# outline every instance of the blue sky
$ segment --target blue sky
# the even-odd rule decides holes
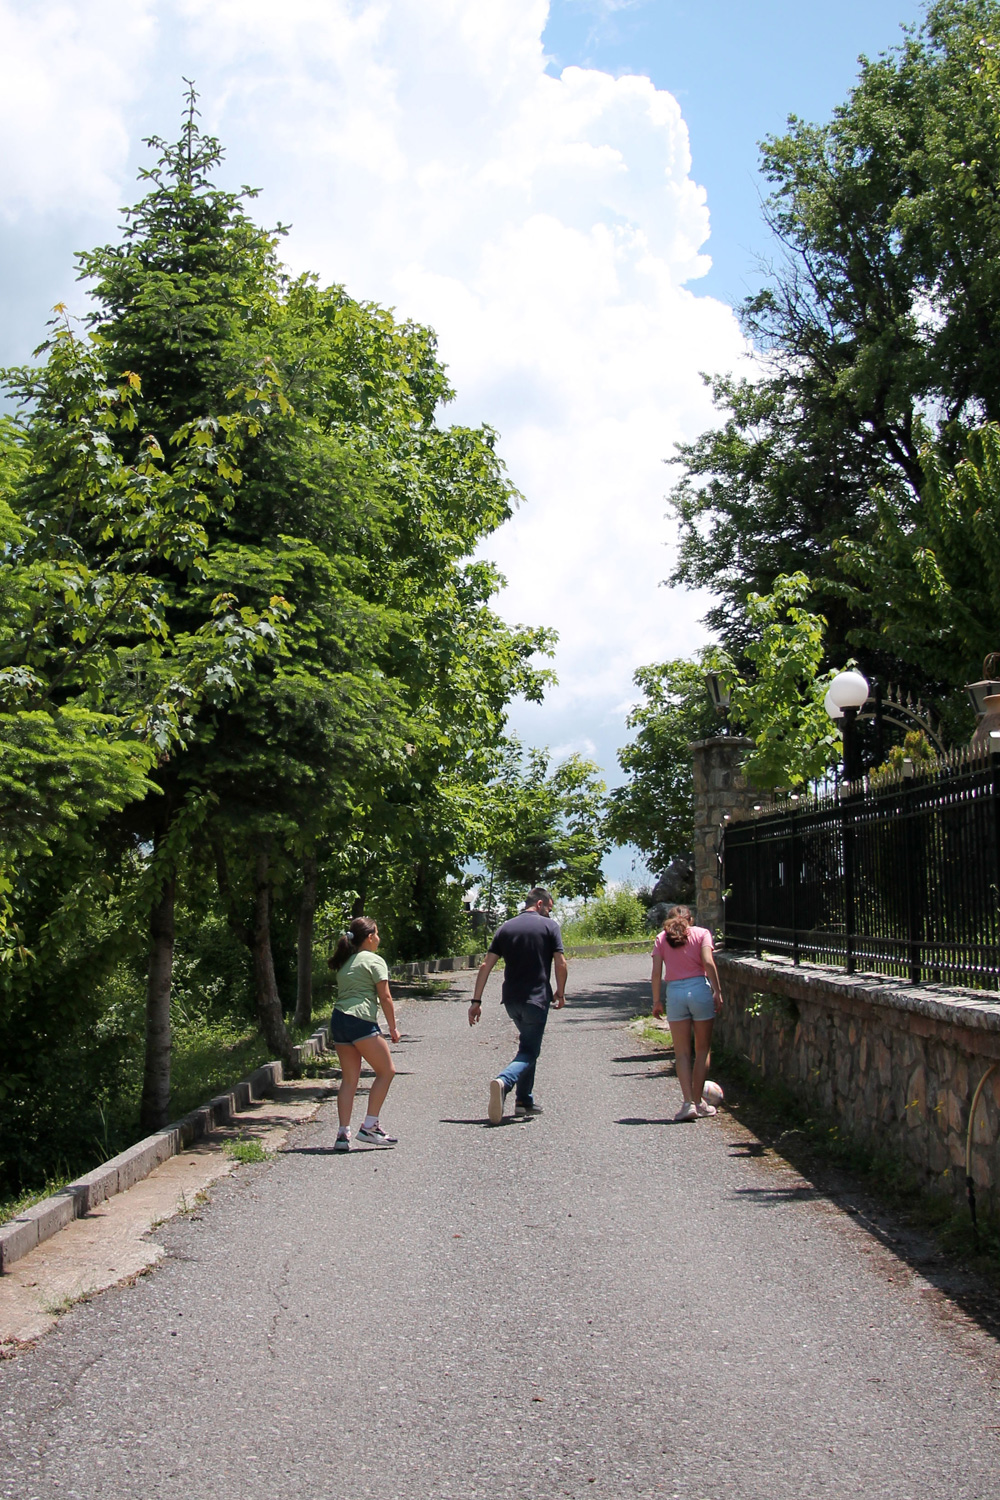
[[[73,279],[72,251],[114,238],[121,205],[134,200],[144,136],[177,132],[184,76],[198,80],[204,124],[226,144],[225,183],[258,185],[260,220],[293,225],[283,249],[287,262],[434,326],[458,394],[450,419],[492,425],[525,505],[485,548],[509,579],[498,606],[508,618],[556,628],[559,684],[542,707],[516,706],[512,724],[529,742],[594,756],[613,783],[637,665],[694,651],[709,598],[663,587],[677,539],[665,500],[675,443],[693,438],[714,420],[701,372],[754,370],[732,309],[753,283],[769,242],[760,220],[757,141],[793,114],[823,120],[852,86],[858,54],[890,47],[920,10],[906,0],[793,5],[786,0],[644,0],[348,0],[76,0],[0,0],[0,362],[27,358],[56,300],[83,312],[86,295]],[[627,855],[608,870],[628,871]]]
[[[767,253],[767,238],[761,224],[757,141],[783,130],[789,114],[816,121],[826,119],[852,86],[860,54],[873,57],[898,43],[903,25],[919,22],[924,7],[905,0],[838,0],[837,4],[787,0],[647,0],[610,6],[597,0],[554,0],[544,35],[552,72],[572,63],[617,73],[644,73],[678,100],[690,133],[694,178],[707,188],[712,230],[707,248],[714,264],[699,290],[735,302],[756,283],[757,256]]]

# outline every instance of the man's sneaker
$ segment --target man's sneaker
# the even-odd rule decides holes
[[[543,1111],[540,1105],[517,1100],[515,1103],[515,1108],[514,1112],[515,1118],[529,1118],[541,1115]]]
[[[674,1118],[675,1122],[679,1122],[692,1121],[698,1119],[698,1111],[693,1101],[688,1100],[683,1103],[679,1111],[675,1114]]]
[[[714,1116],[718,1113],[716,1107],[708,1103],[703,1099],[697,1103],[696,1108],[697,1115],[700,1117],[707,1117]]]
[[[499,1078],[494,1078],[490,1084],[488,1115],[489,1122],[493,1125],[498,1125],[502,1122],[506,1089],[504,1081]]]
[[[367,1127],[363,1125],[358,1129],[357,1140],[380,1146],[393,1146],[398,1143],[398,1139],[390,1136],[378,1125]]]
[[[333,1150],[337,1153],[351,1152],[351,1140],[349,1134],[338,1134]]]

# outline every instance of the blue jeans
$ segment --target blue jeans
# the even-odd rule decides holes
[[[515,1058],[497,1077],[503,1081],[506,1093],[515,1087],[517,1102],[531,1104],[536,1065],[541,1047],[549,1008],[526,1003],[515,1003],[504,1007],[519,1032],[519,1048]]]

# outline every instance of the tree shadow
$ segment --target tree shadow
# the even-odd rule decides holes
[[[752,1077],[742,1062],[718,1048],[714,1073],[726,1089],[726,1112],[749,1139],[728,1142],[730,1159],[746,1161],[770,1155],[777,1164],[792,1168],[800,1180],[790,1185],[751,1183],[733,1194],[765,1207],[824,1201],[852,1219],[859,1231],[886,1254],[884,1265],[873,1259],[872,1266],[892,1278],[894,1267],[907,1267],[994,1340],[1000,1341],[1000,1289],[996,1277],[996,1260],[975,1262],[943,1247],[937,1237],[929,1198],[919,1193],[893,1198],[891,1186],[883,1190],[873,1165],[868,1171],[832,1159],[799,1128],[796,1111],[805,1116],[804,1107]]]
[[[658,1118],[636,1117],[624,1117],[616,1120],[615,1124],[627,1126],[657,1126],[692,1125],[699,1122],[695,1120],[678,1121],[670,1117]]]

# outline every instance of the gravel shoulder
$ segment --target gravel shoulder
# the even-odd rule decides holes
[[[678,1084],[626,1026],[648,1003],[645,955],[572,962],[569,1007],[552,1016],[537,1075],[544,1116],[492,1129],[485,1124],[487,1082],[514,1052],[493,979],[482,1025],[470,1031],[464,1011],[473,976],[456,977],[448,999],[405,1003],[396,1079],[384,1117],[401,1146],[334,1156],[334,1105],[293,1131],[279,1157],[218,1182],[208,1206],[157,1231],[165,1253],[154,1273],[72,1310],[37,1347],[0,1366],[0,1497],[226,1500],[257,1493],[404,1500],[570,1496],[773,1499],[787,1496],[992,1497],[997,1494],[1000,1369],[995,1342],[853,1215],[772,1154],[758,1155],[756,1139],[731,1116],[675,1127]]]

